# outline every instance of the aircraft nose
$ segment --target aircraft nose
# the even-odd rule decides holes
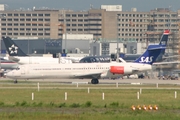
[[[10,71],[7,73],[6,74],[7,77],[12,75],[12,72]]]
[[[7,77],[11,78],[12,76],[13,78],[13,71],[11,71],[7,73],[6,76]]]

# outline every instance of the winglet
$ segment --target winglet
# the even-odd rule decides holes
[[[165,30],[164,33],[165,34],[169,35],[170,31],[169,30]]]
[[[169,30],[165,30],[162,36],[161,37],[159,44],[160,45],[166,46],[167,45],[168,37],[169,33],[170,35],[170,31]]]

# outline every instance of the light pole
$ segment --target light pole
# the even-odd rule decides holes
[[[1,31],[1,20],[4,16],[5,18],[5,14],[0,13],[0,72],[1,74],[1,42],[2,38]],[[2,75],[0,75],[0,76],[1,76]]]
[[[119,44],[118,35],[119,37],[118,27],[119,23],[118,22],[118,14],[117,17],[117,49],[116,62],[119,62]]]

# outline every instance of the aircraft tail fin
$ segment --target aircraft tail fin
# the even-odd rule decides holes
[[[166,48],[167,42],[168,40],[169,30],[165,30],[160,40],[160,41],[159,45],[149,45],[147,49],[139,58],[134,61],[135,63],[139,63],[148,64],[152,65],[160,54],[164,53]]]
[[[9,56],[29,56],[23,52],[17,45],[10,37],[2,37],[4,43],[7,51],[8,51]]]
[[[166,46],[167,44],[168,38],[170,31],[169,30],[165,30],[162,36],[161,37],[159,44],[159,45]]]

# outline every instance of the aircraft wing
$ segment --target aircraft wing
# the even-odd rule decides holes
[[[171,62],[156,62],[152,64],[154,65],[158,65],[171,64],[179,64],[180,62],[180,61],[173,61]]]

